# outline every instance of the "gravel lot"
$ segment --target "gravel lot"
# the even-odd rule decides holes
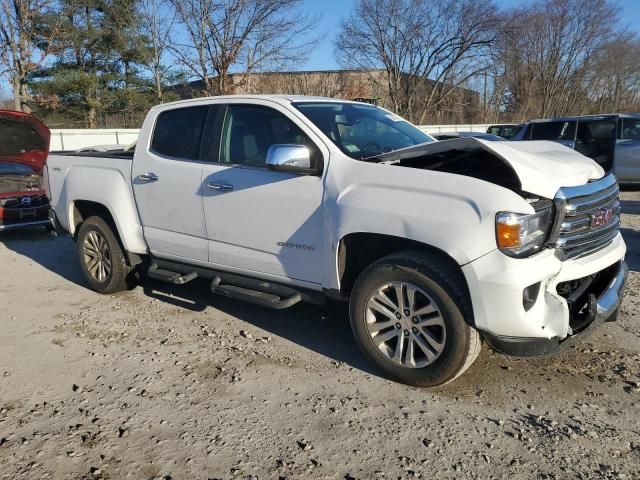
[[[40,231],[0,233],[1,296],[0,331],[0,478],[110,479],[324,478],[331,479],[464,478],[640,478],[640,190],[624,191],[624,233],[629,247],[630,281],[619,323],[607,324],[574,350],[549,360],[515,360],[485,349],[476,363],[461,379],[446,387],[430,391],[391,383],[372,371],[352,342],[345,308],[333,305],[325,308],[303,305],[279,313],[210,295],[205,283],[188,288],[148,282],[132,291],[105,298],[85,288],[70,237],[52,237]]]

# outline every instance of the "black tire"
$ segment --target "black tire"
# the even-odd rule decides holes
[[[468,369],[480,353],[481,345],[480,335],[474,327],[471,304],[462,274],[446,260],[437,255],[418,252],[405,252],[386,257],[374,263],[364,270],[355,283],[350,300],[350,316],[351,326],[357,343],[364,355],[390,379],[413,386],[432,387],[451,382]],[[413,360],[414,355],[424,354],[418,350],[417,336],[424,346],[426,339],[420,329],[405,330],[405,325],[421,326],[419,317],[405,316],[395,326],[404,333],[392,333],[393,327],[386,327],[389,335],[399,335],[390,342],[396,342],[395,350],[402,340],[399,357],[401,363],[407,364],[409,343],[414,342],[412,348],[412,362],[405,366],[394,361],[389,357],[391,350],[388,343],[379,348],[369,330],[370,326],[389,322],[390,316],[382,315],[382,323],[367,323],[373,321],[378,322],[378,312],[369,308],[369,299],[382,288],[390,288],[399,284],[403,286],[400,291],[405,292],[408,287],[417,287],[417,291],[428,296],[438,308],[437,320],[442,326],[434,327],[442,330],[439,351],[433,354],[436,358],[431,360],[424,355],[421,361],[424,366]],[[398,303],[396,294],[394,303]]]
[[[78,258],[85,278],[91,289],[100,293],[109,294],[125,290],[129,287],[128,278],[130,271],[125,258],[124,252],[111,226],[103,218],[96,216],[91,216],[81,224],[77,237],[76,246]],[[100,275],[91,272],[92,258],[87,255],[85,249],[86,242],[92,243],[97,236],[103,240],[105,249],[101,253],[103,258],[109,261],[110,268],[108,274]]]

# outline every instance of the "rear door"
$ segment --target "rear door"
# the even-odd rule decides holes
[[[203,165],[201,153],[207,120],[211,106],[200,106],[173,108],[162,111],[157,117],[149,145],[138,145],[135,153],[132,176],[136,203],[143,226],[144,235],[152,253],[158,256],[178,259],[208,261],[208,248],[204,223],[201,184]]]
[[[206,229],[209,240],[210,262],[216,265],[249,273],[254,272],[290,279],[309,288],[320,287],[323,271],[324,234],[322,209],[323,187],[322,167],[329,150],[305,126],[299,127],[284,108],[266,101],[245,104],[230,102],[223,112],[219,112],[217,123],[221,138],[219,151],[212,152],[213,163],[205,165],[203,175],[203,192]],[[269,170],[266,165],[266,154],[271,144],[305,144],[312,152],[313,163],[318,167],[318,175],[306,175]]]

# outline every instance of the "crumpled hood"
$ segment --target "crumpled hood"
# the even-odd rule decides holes
[[[602,178],[606,172],[595,161],[569,148],[555,142],[547,141],[528,141],[524,142],[510,141],[490,141],[473,138],[461,138],[449,140],[423,144],[383,154],[377,158],[382,161],[389,161],[406,159],[445,152],[449,150],[470,150],[481,148],[494,154],[508,164],[518,176],[524,191],[547,198],[553,198],[561,187],[582,185],[594,180]]]
[[[42,172],[49,151],[50,141],[50,131],[47,126],[34,116],[26,113],[8,110],[0,110],[0,161],[7,162],[13,162],[29,166],[38,173]]]

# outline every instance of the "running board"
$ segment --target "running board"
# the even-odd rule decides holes
[[[187,283],[193,280],[199,276],[195,271],[183,274],[176,272],[159,268],[158,263],[153,263],[147,271],[147,275],[152,278],[174,284],[179,285]]]
[[[298,303],[302,300],[302,296],[300,292],[295,292],[288,297],[282,298],[278,295],[251,289],[235,285],[225,284],[221,284],[221,277],[215,276],[211,284],[211,291],[216,294],[235,299],[241,300],[262,306],[274,309],[284,309],[292,306]]]

